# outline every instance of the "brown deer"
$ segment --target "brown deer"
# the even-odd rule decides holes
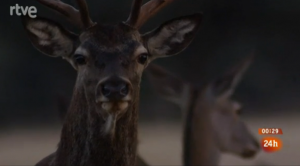
[[[242,109],[240,103],[231,99],[231,97],[238,83],[252,60],[252,56],[250,56],[221,77],[210,83],[202,89],[197,88],[191,84],[186,82],[156,65],[150,65],[146,71],[147,75],[155,90],[159,95],[172,102],[180,106],[185,117],[184,138],[184,165],[218,165],[221,153],[227,152],[236,154],[244,158],[249,158],[254,156],[260,149],[258,141],[254,137],[246,126],[246,124],[238,117]]]
[[[82,29],[81,35],[77,35],[68,31],[55,21],[39,17],[34,19],[27,17],[23,17],[23,24],[33,45],[41,52],[52,57],[61,57],[69,62],[77,71],[77,77],[71,102],[62,128],[60,141],[57,150],[51,160],[46,165],[74,166],[79,165],[97,165],[128,166],[135,165],[136,158],[139,87],[143,71],[150,62],[157,58],[166,57],[177,54],[182,51],[190,44],[199,28],[202,17],[201,13],[180,17],[166,22],[156,29],[148,33],[141,35],[138,30],[146,20],[151,17],[172,0],[152,0],[142,6],[142,0],[134,0],[128,20],[114,25],[96,23],[91,20],[85,0],[77,0],[79,10],[58,0],[37,0],[42,4],[60,13],[70,21]]]

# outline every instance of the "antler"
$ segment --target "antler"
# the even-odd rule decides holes
[[[78,10],[71,6],[59,0],[37,0],[37,1],[46,6],[56,11],[61,14],[68,20],[72,23],[81,28],[85,29],[89,28],[95,24],[90,18],[87,4],[85,0],[76,0],[79,7],[79,10]]]
[[[142,5],[142,0],[134,0],[132,5],[131,12],[128,19],[127,18],[126,24],[131,25],[129,26],[135,27],[135,25],[137,22],[139,17],[141,5]]]
[[[90,18],[87,4],[85,0],[76,0],[79,7],[79,10],[78,10],[71,6],[59,0],[37,0],[37,1],[63,15],[68,20],[72,23],[81,28],[87,29],[95,24]],[[129,18],[127,19],[126,24],[127,24],[138,29],[139,28],[149,19],[162,9],[164,7],[174,1],[172,0],[151,0],[147,3],[142,6],[142,0],[134,0]]]
[[[145,4],[141,7],[142,1],[143,0],[135,0],[133,3],[131,13],[127,21],[125,22],[129,25],[138,29],[149,19],[157,13],[163,8],[167,5],[174,1],[175,0],[151,0]]]

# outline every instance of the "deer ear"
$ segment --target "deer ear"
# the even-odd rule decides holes
[[[170,73],[161,67],[160,66],[151,64],[147,67],[146,71],[145,71],[150,83],[156,92],[162,97],[168,100],[177,104],[181,104],[181,98],[183,97],[188,85],[184,81]],[[184,96],[187,97],[189,96]]]
[[[24,16],[22,20],[24,27],[28,34],[30,40],[35,47],[37,49],[41,52],[49,56],[54,57],[59,57],[68,58],[73,52],[75,48],[75,42],[78,38],[78,36],[68,31],[62,27],[62,26],[55,22],[51,20],[44,18],[35,18],[35,19]]]
[[[233,93],[236,87],[240,81],[243,75],[249,67],[254,57],[252,54],[251,56],[250,56],[246,58],[240,63],[233,68],[221,77],[213,82],[210,87],[214,89],[213,90],[214,94],[218,97],[230,97]]]
[[[165,57],[177,54],[184,50],[191,42],[195,36],[198,29],[199,29],[202,18],[202,13],[198,13],[192,15],[180,17],[169,21],[163,24],[155,30],[144,35],[143,38],[146,43],[146,45],[151,56],[151,60],[156,58]]]

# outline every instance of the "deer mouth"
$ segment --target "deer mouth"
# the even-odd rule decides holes
[[[129,95],[121,99],[115,99],[113,98],[109,99],[105,97],[101,96],[100,98],[96,99],[96,105],[98,112],[103,118],[105,122],[104,121],[104,125],[102,129],[104,135],[112,137],[114,136],[116,124],[117,120],[121,118],[123,114],[125,114],[128,109],[128,108],[130,104],[131,98]]]
[[[246,150],[242,153],[242,157],[245,158],[252,158],[256,155],[257,151],[253,150]]]
[[[108,101],[106,102],[101,102],[101,108],[109,113],[115,113],[122,112],[127,109],[129,105],[129,101]]]
[[[121,118],[122,116],[127,110],[129,106],[129,102],[131,101],[107,101],[98,103],[97,104],[101,109],[100,114],[104,115],[103,117],[105,121],[102,130],[104,135],[112,137],[114,137],[116,125],[117,120]]]
[[[101,108],[109,113],[117,112],[121,111],[121,112],[127,109],[131,100],[131,98],[129,95],[121,99],[109,99],[105,97],[102,96],[96,99],[96,101],[97,105],[101,107]]]

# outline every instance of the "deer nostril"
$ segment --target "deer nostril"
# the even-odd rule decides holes
[[[111,88],[108,86],[102,86],[102,89],[101,90],[103,95],[106,97],[110,96],[111,92]]]
[[[125,97],[127,94],[128,96],[129,90],[129,86],[127,84],[123,84],[121,87],[120,92],[121,95]]]

